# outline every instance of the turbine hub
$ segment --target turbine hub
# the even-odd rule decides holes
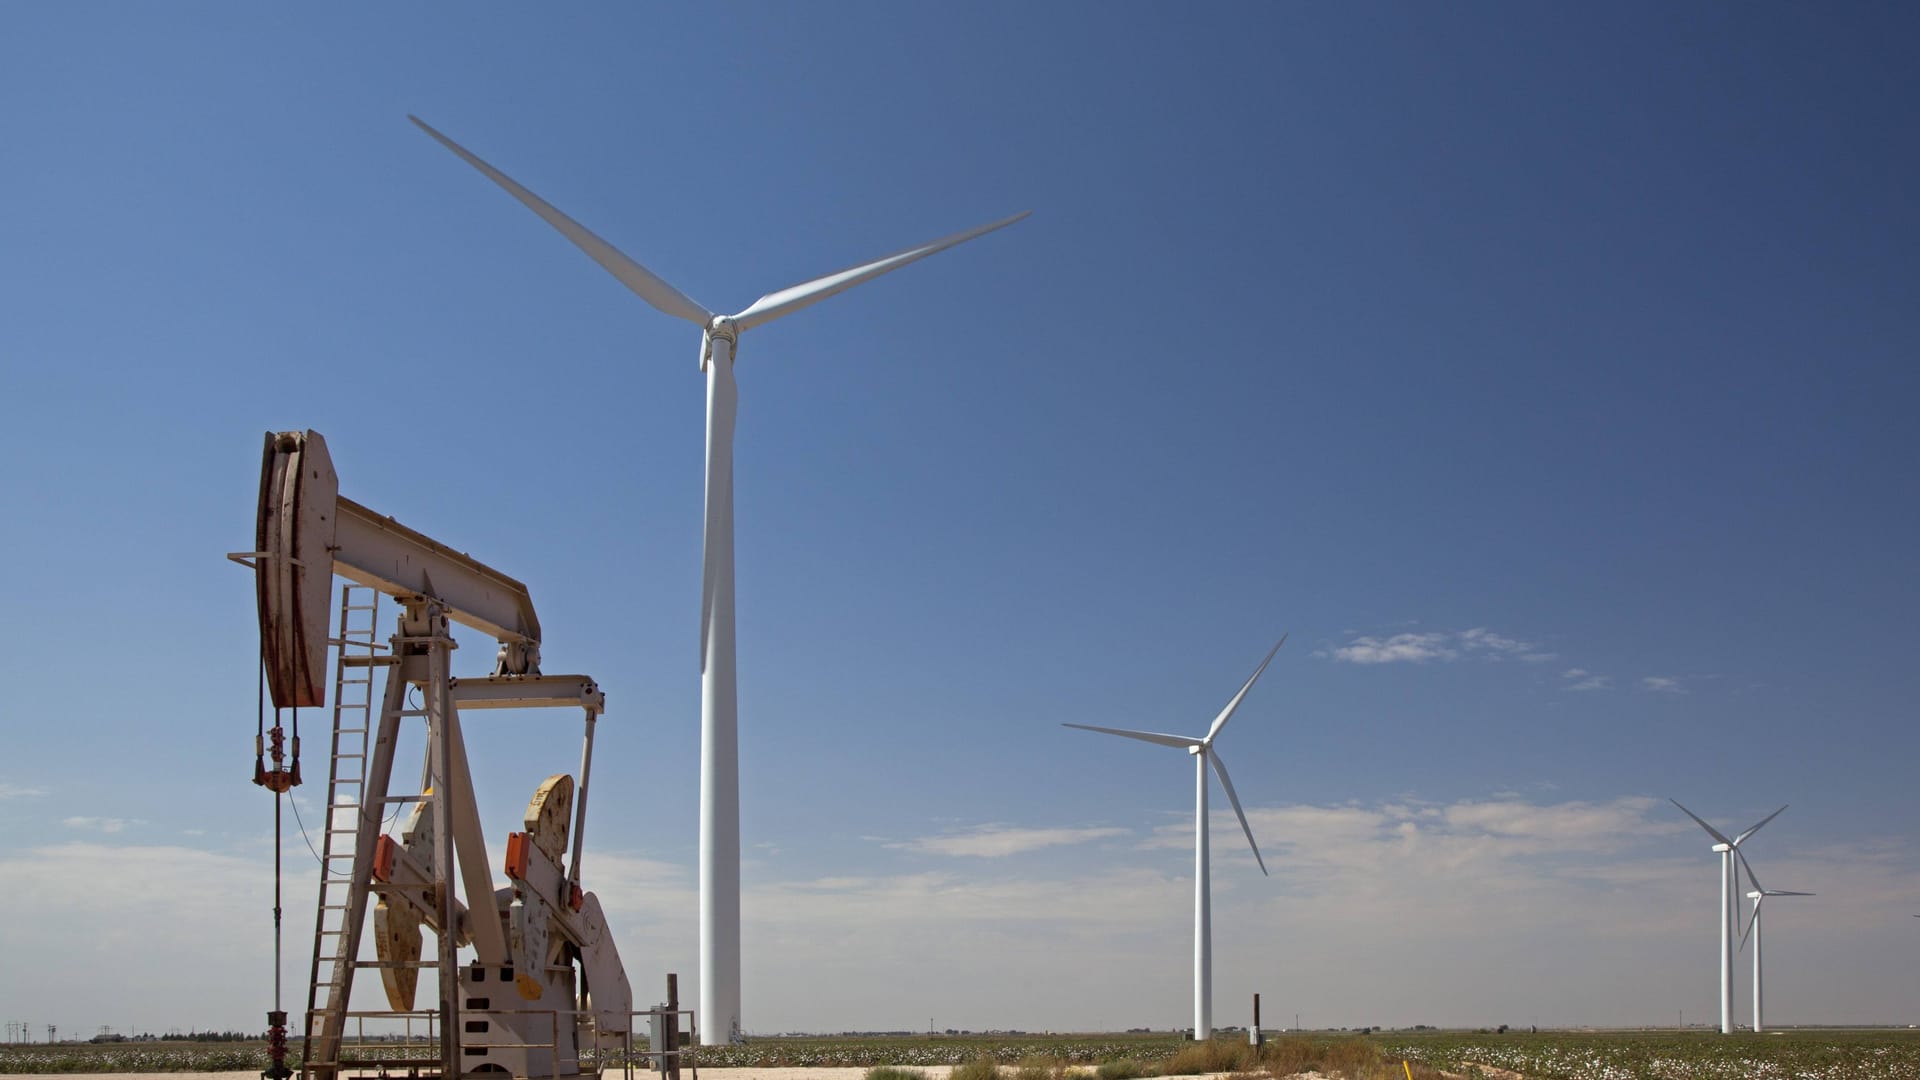
[[[715,340],[722,340],[728,343],[730,353],[737,342],[737,325],[731,317],[722,315],[713,317],[704,331],[699,365],[700,371],[705,372],[712,357],[712,347]]]
[[[1204,753],[1207,745],[1203,742],[1198,744],[1192,745],[1187,748],[1190,755],[1199,755]]]

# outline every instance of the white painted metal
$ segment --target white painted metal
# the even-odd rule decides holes
[[[700,1024],[703,1042],[709,1045],[739,1041],[743,1014],[740,941],[738,751],[735,635],[732,447],[737,395],[733,377],[732,340],[709,335],[707,449],[702,607],[699,862],[699,898]]]
[[[1070,723],[1062,726],[1104,733],[1184,750],[1195,758],[1196,782],[1194,960],[1194,1039],[1205,1039],[1211,1037],[1211,952],[1209,803],[1208,766],[1218,775],[1263,875],[1268,874],[1239,800],[1213,742],[1286,640],[1284,634],[1250,677],[1211,724],[1207,735],[1198,739],[1156,733]]]
[[[409,117],[417,126],[532,210],[647,303],[664,313],[703,327],[701,366],[708,376],[705,508],[701,630],[702,716],[700,850],[700,1029],[704,1044],[738,1041],[741,1030],[737,717],[734,622],[732,446],[737,397],[732,368],[738,335],[915,261],[1023,219],[1025,212],[764,295],[734,316],[718,316],[515,181],[418,118]]]
[[[1721,892],[1720,905],[1720,992],[1721,1030],[1724,1035],[1733,1033],[1734,952],[1733,927],[1738,920],[1736,867],[1734,861],[1739,845],[1786,809],[1784,805],[1731,840],[1671,797],[1671,802],[1699,825],[1716,841],[1711,850],[1720,855]]]
[[[1730,847],[1720,847],[1720,1034],[1727,1037],[1734,1033],[1734,939],[1731,919],[1738,917],[1734,895],[1734,850]]]
[[[1203,747],[1195,746],[1188,749],[1195,759],[1196,775],[1195,919],[1194,938],[1194,993],[1195,997],[1194,1036],[1196,1040],[1209,1038],[1211,1033],[1211,945],[1209,812],[1208,801],[1207,752]]]

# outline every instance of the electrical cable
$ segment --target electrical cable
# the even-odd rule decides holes
[[[324,861],[318,851],[314,848],[297,806],[297,802],[289,798],[289,804],[292,808],[302,835],[303,840],[315,859],[324,868]]]

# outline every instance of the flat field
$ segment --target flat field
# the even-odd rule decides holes
[[[1283,1077],[1308,1070],[1343,1080],[1379,1080],[1406,1075],[1399,1062],[1410,1061],[1416,1080],[1450,1077],[1539,1080],[1920,1080],[1920,1032],[1904,1030],[1820,1030],[1726,1036],[1704,1031],[1570,1032],[1483,1034],[1464,1032],[1390,1032],[1361,1036],[1332,1033],[1272,1037],[1260,1060],[1248,1056],[1243,1035],[1198,1048],[1169,1034],[763,1037],[742,1046],[699,1050],[699,1068],[717,1072],[713,1080],[761,1080],[775,1070],[861,1069],[880,1064],[927,1069],[936,1080],[950,1067],[989,1056],[1003,1066],[1002,1080],[1073,1080],[1072,1070],[1127,1060],[1140,1068],[1101,1070],[1116,1077],[1133,1070],[1143,1076],[1248,1073]],[[0,1074],[118,1073],[122,1074],[257,1073],[267,1065],[264,1044],[160,1041],[100,1045],[74,1044],[0,1047]],[[857,1073],[822,1073],[811,1080],[855,1080]]]
[[[1381,1033],[1372,1037],[1389,1058],[1401,1057],[1439,1069],[1471,1075],[1474,1066],[1508,1070],[1531,1080],[1904,1080],[1920,1080],[1920,1032],[1891,1029],[1848,1030],[1802,1029],[1764,1034],[1672,1031],[1507,1033],[1498,1035],[1457,1032]]]

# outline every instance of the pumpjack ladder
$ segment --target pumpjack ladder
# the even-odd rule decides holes
[[[343,980],[352,978],[346,950],[357,948],[359,936],[346,925],[361,807],[365,797],[368,748],[375,703],[375,669],[394,663],[386,644],[378,642],[379,590],[349,583],[341,588],[338,636],[327,641],[336,651],[328,799],[321,851],[322,875],[316,918],[305,1027],[307,1066],[339,1067],[338,1042],[325,1063],[312,1059],[325,1020],[345,1006]]]

